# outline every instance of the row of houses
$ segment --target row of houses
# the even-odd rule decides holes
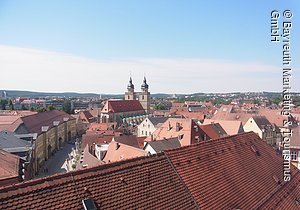
[[[62,111],[53,110],[53,111],[38,113],[25,111],[2,111],[0,114],[0,149],[10,153],[19,157],[24,163],[22,167],[22,173],[16,174],[24,180],[27,180],[32,178],[39,173],[47,160],[59,150],[63,147],[64,144],[75,138],[76,134],[76,126],[74,118]],[[13,167],[8,164],[0,165],[4,171],[6,167]],[[6,176],[1,176],[1,179],[6,179]]]

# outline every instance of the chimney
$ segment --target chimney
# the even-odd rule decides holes
[[[97,123],[100,123],[100,118],[99,109],[97,109]]]
[[[173,129],[172,128],[169,120],[168,129],[169,130]]]
[[[120,145],[117,141],[115,144],[115,150],[119,150],[117,149],[121,146]]]
[[[180,129],[180,123],[178,122],[176,122],[176,131],[177,133]]]

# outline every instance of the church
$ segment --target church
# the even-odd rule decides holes
[[[146,112],[147,113],[149,113],[150,109],[150,98],[149,85],[147,84],[146,77],[144,77],[143,82],[141,86],[141,92],[135,92],[134,90],[134,86],[132,82],[132,78],[130,77],[129,83],[127,87],[127,91],[125,94],[125,100],[137,100],[139,101]]]
[[[125,93],[125,98],[122,100],[107,100],[104,106],[101,111],[101,122],[106,123],[117,122],[119,126],[122,122],[123,123],[131,125],[136,125],[143,121],[148,115],[150,111],[150,98],[149,85],[147,84],[146,77],[144,77],[141,87],[141,92],[135,92],[133,82],[130,76],[129,83],[127,86],[127,90]]]

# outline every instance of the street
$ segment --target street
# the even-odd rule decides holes
[[[46,161],[44,167],[40,170],[39,174],[34,178],[39,178],[47,176],[52,175],[59,173],[64,173],[68,171],[65,168],[65,162],[68,157],[68,154],[70,154],[72,150],[72,148],[75,148],[75,145],[73,144],[66,143],[63,148],[55,153],[51,158]]]

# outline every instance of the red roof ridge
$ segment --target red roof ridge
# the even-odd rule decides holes
[[[253,209],[258,209],[262,207],[267,202],[271,199],[272,199],[273,196],[277,194],[276,193],[283,189],[284,187],[285,186],[289,184],[295,179],[298,177],[296,176],[300,174],[300,171],[299,170],[295,170],[295,173],[290,175],[293,175],[291,176],[291,180],[287,182],[282,182],[279,184],[278,185],[274,190],[267,195],[259,202],[257,204]]]
[[[58,179],[62,179],[72,177],[83,174],[87,174],[87,176],[81,177],[81,179],[90,176],[94,176],[89,174],[89,172],[94,172],[98,174],[96,175],[109,173],[122,170],[146,163],[153,162],[157,161],[157,159],[162,158],[166,158],[166,156],[162,153],[156,154],[148,156],[144,156],[112,162],[97,166],[86,168],[80,169],[75,171],[71,171],[66,173],[61,173],[48,176],[31,180],[26,181],[11,185],[5,186],[0,187],[0,191],[12,190],[16,190],[14,194],[19,194],[20,192],[25,193],[27,187],[34,186],[38,184],[43,184],[41,188],[45,187],[47,184],[49,187],[49,180],[54,183],[50,184],[52,186],[59,184]],[[13,195],[5,196],[0,194],[0,198],[12,196]],[[71,178],[68,182],[74,182]],[[33,191],[38,190],[37,188]]]
[[[165,151],[168,152],[172,152],[174,151],[183,149],[191,147],[195,147],[201,144],[207,144],[213,141],[215,142],[216,141],[223,141],[227,139],[232,139],[234,137],[239,136],[241,138],[245,136],[254,135],[252,134],[258,135],[256,134],[252,131],[249,132],[246,132],[242,133],[229,136],[227,136],[219,138],[212,139],[199,142],[189,145],[181,146],[180,148],[170,149]]]

